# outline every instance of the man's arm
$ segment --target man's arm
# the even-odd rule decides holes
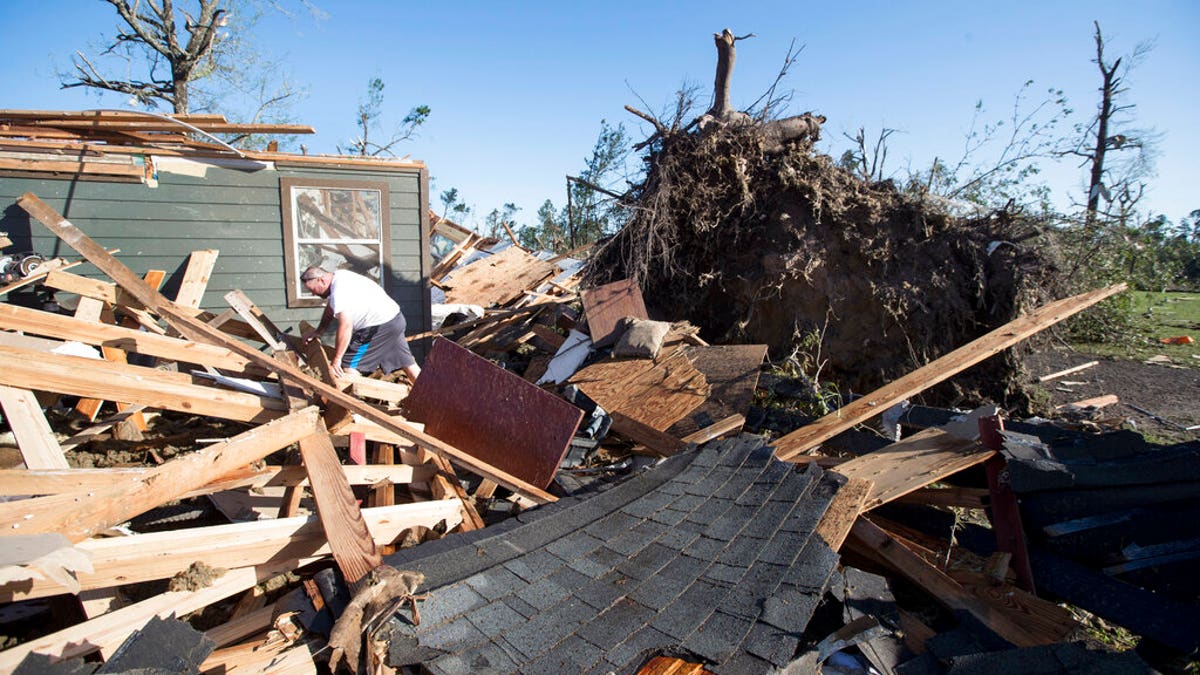
[[[337,322],[334,355],[331,361],[331,369],[336,376],[343,377],[343,369],[341,365],[342,360],[348,348],[353,330],[353,323],[348,313],[343,312],[336,316]]]
[[[332,321],[333,315],[331,308],[326,305],[321,319],[317,327],[303,335],[303,341],[308,342],[320,338]]]

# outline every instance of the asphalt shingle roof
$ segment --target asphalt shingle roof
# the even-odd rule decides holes
[[[824,593],[838,560],[836,553],[812,533],[843,479],[812,465],[780,463],[761,438],[745,435],[670,458],[631,478],[589,496],[567,498],[520,515],[501,524],[400,551],[385,561],[394,567],[424,572],[430,597],[421,604],[421,626],[413,626],[405,608],[392,620],[391,666],[424,663],[432,672],[632,672],[658,653],[684,654],[718,672],[763,672],[786,665],[794,658],[798,640]]]

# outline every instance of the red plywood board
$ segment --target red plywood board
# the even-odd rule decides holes
[[[404,404],[408,417],[424,424],[427,433],[484,462],[540,488],[545,488],[552,481],[583,415],[582,410],[446,339],[440,338],[434,342],[417,380]]]

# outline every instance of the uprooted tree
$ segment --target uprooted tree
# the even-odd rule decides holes
[[[968,217],[952,215],[946,201],[897,189],[890,181],[868,182],[813,149],[824,116],[811,114],[774,119],[770,98],[757,114],[732,110],[729,95],[737,39],[727,30],[715,36],[719,59],[712,108],[686,125],[687,105],[678,104],[674,120],[663,121],[641,111],[630,110],[655,125],[653,135],[641,146],[647,148],[645,179],[625,197],[634,208],[627,225],[595,251],[588,273],[593,284],[630,276],[638,280],[648,305],[668,319],[689,319],[710,341],[766,343],[774,359],[784,359],[805,348],[808,365],[844,389],[861,393],[875,388],[1015,318],[1024,308],[1058,292],[1058,268],[1042,249],[1028,245],[1043,225],[1014,207]],[[929,395],[937,404],[982,397],[1012,406],[1027,403],[1015,377],[1020,367],[1015,357],[1007,354],[990,360]]]

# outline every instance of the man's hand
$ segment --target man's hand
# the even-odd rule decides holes
[[[340,363],[340,359],[335,361],[330,364],[330,369],[332,373],[336,378],[340,379],[345,376],[345,372]]]
[[[304,333],[302,337],[304,343],[306,344],[318,339],[323,331],[319,329],[314,329],[314,330]]]

